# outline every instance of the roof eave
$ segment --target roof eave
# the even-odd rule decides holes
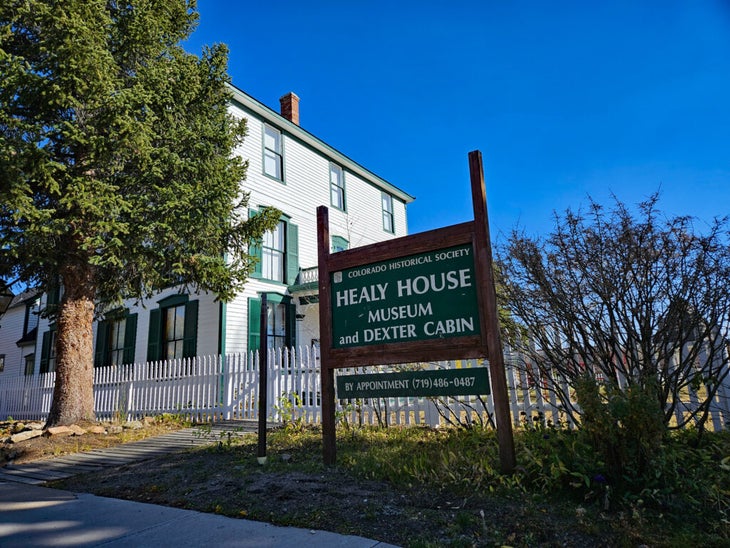
[[[252,112],[270,122],[319,152],[340,164],[348,170],[407,204],[413,202],[415,198],[367,169],[313,135],[298,125],[290,121],[233,85],[228,83],[233,100]]]

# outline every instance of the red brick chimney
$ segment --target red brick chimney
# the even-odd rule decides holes
[[[294,92],[289,92],[280,98],[281,111],[281,115],[295,124],[299,125],[299,98]]]

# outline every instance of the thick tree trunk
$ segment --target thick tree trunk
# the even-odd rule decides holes
[[[93,389],[93,329],[95,288],[90,267],[67,267],[62,273],[64,293],[60,303],[57,318],[56,357],[56,377],[52,405],[46,426],[68,425],[86,420],[95,421]]]

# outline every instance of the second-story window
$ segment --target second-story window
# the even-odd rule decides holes
[[[282,137],[279,131],[265,124],[264,129],[264,173],[278,180],[283,180],[283,160]]]
[[[285,233],[285,223],[281,220],[274,230],[265,234],[263,238],[262,247],[261,273],[262,277],[271,280],[282,282],[284,281]]]
[[[331,201],[332,206],[343,211],[345,210],[345,191],[343,173],[342,168],[334,164],[330,164],[330,179]]]
[[[382,193],[382,206],[383,228],[386,232],[395,233],[394,217],[393,202],[392,196],[386,193]]]
[[[251,243],[249,254],[256,259],[253,272],[251,273],[252,277],[288,284],[294,284],[299,273],[298,248],[298,228],[287,215],[282,215],[281,219],[273,231],[265,233],[260,241]],[[256,209],[248,211],[250,216],[256,215]]]

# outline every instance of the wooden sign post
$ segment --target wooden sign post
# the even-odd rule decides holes
[[[481,155],[477,150],[469,154],[474,221],[330,254],[328,208],[318,207],[318,242],[323,446],[324,463],[333,465],[336,460],[334,370],[338,368],[453,359],[488,358],[495,408],[502,473],[511,473],[515,465],[514,446],[498,322]]]

